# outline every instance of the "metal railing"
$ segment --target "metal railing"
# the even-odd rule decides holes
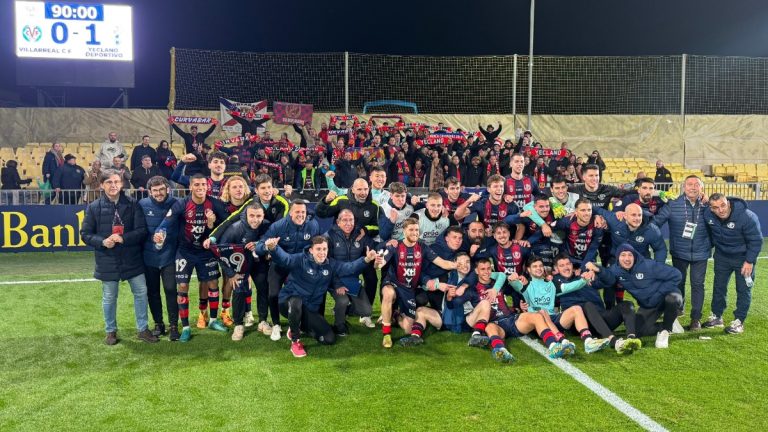
[[[100,196],[101,191],[88,189],[62,190],[58,193],[50,190],[28,189],[18,190],[0,190],[0,206],[15,205],[77,205],[90,203]],[[716,182],[718,183],[705,183],[704,192],[708,195],[718,193],[747,200],[761,200],[768,199],[768,182],[740,183]],[[320,189],[316,191],[295,191],[291,197],[304,199],[310,202],[317,202],[324,194],[327,189]],[[678,196],[681,192],[679,183],[656,184],[658,190],[666,190],[672,194]],[[171,188],[171,195],[177,197],[184,197],[189,194],[189,189],[181,188]],[[147,191],[142,192],[134,189],[128,189],[124,192],[132,197],[139,199],[147,196]],[[409,192],[413,195],[425,195],[430,192],[428,188],[409,188]],[[627,183],[606,183],[621,187],[627,187]],[[479,191],[485,188],[465,188],[469,192]],[[284,193],[283,189],[278,189],[280,194]]]

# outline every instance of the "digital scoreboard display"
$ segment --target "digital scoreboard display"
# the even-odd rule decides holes
[[[88,60],[133,62],[132,8],[130,6],[106,4],[87,3],[15,1],[16,56],[20,58],[38,58],[72,60]]]

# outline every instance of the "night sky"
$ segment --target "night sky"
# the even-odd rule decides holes
[[[527,0],[503,1],[382,2],[264,1],[141,0],[111,3],[133,4],[136,87],[130,91],[131,107],[163,107],[167,104],[169,79],[169,50],[171,46],[217,50],[269,52],[343,52],[430,55],[503,55],[528,53],[528,30],[529,4]],[[764,0],[651,0],[642,2],[583,0],[538,0],[536,7],[535,55],[641,55],[688,54],[768,57],[768,1]],[[21,105],[35,105],[34,93],[30,89],[16,86],[14,44],[13,1],[2,0],[0,21],[3,31],[0,48],[0,99],[15,101]],[[118,94],[114,89],[68,89],[68,106],[109,106]]]

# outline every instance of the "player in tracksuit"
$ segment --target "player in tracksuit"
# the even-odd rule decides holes
[[[640,205],[632,203],[625,206],[623,220],[619,220],[615,213],[598,207],[592,208],[595,214],[604,218],[607,225],[607,230],[612,238],[612,252],[615,257],[616,247],[624,243],[629,243],[646,258],[655,260],[660,263],[665,263],[667,256],[667,247],[663,237],[658,227],[650,222],[648,217],[644,215]]]
[[[211,249],[222,263],[222,268],[227,278],[225,283],[229,283],[234,292],[233,305],[233,322],[235,326],[232,336],[232,340],[237,341],[242,340],[244,333],[244,321],[247,310],[247,304],[252,292],[248,278],[252,275],[258,275],[254,280],[257,290],[264,290],[264,295],[257,295],[257,309],[260,321],[266,321],[268,305],[266,292],[268,288],[266,282],[266,258],[255,254],[256,243],[266,232],[270,224],[264,220],[265,210],[259,203],[252,203],[241,214],[241,220],[231,225],[222,235],[220,244],[228,247],[211,245]],[[260,271],[254,268],[261,267]],[[234,275],[238,276],[232,281]]]
[[[270,252],[275,263],[290,272],[285,285],[280,292],[279,301],[281,313],[289,320],[288,337],[291,341],[291,352],[296,357],[306,357],[306,352],[300,338],[300,328],[303,322],[319,343],[328,345],[335,344],[336,338],[331,327],[319,312],[320,305],[329,290],[343,287],[340,278],[358,274],[377,257],[376,251],[368,249],[366,255],[352,262],[343,263],[328,257],[328,239],[322,236],[313,236],[310,241],[311,245],[307,251],[289,254],[277,244],[282,240],[276,237],[267,239],[264,243],[264,249]]]
[[[416,297],[425,263],[431,262],[447,270],[452,270],[456,268],[455,262],[447,261],[439,257],[427,246],[419,240],[419,222],[414,219],[407,219],[404,224],[404,239],[396,244],[387,246],[377,259],[376,267],[380,269],[388,262],[392,262],[386,275],[382,279],[382,294],[381,308],[383,340],[382,345],[386,348],[392,348],[391,327],[394,304],[397,300],[399,310],[398,325],[405,330],[407,336],[398,341],[402,346],[418,345],[423,343],[422,334],[428,322],[438,329],[442,328],[442,319],[438,312],[426,306],[417,307]],[[440,286],[433,286],[431,290],[438,290]]]
[[[360,317],[360,323],[369,328],[376,327],[371,318],[372,306],[367,292],[372,291],[374,296],[378,281],[375,271],[371,272],[363,271],[364,285],[360,284],[359,274],[340,278],[343,286],[331,292],[335,302],[334,311],[334,332],[339,336],[345,336],[348,332],[346,321],[347,310],[351,303],[353,307],[353,312]],[[358,239],[358,235],[354,230],[355,222],[353,213],[348,209],[342,209],[336,219],[336,223],[324,235],[328,240],[328,256],[339,262],[352,262],[365,255],[368,249],[376,249],[376,244],[369,236],[363,236]]]
[[[179,229],[179,244],[176,256],[176,279],[178,286],[179,315],[182,322],[181,342],[188,342],[191,338],[191,330],[189,326],[189,302],[188,295],[190,278],[193,271],[197,271],[197,277],[200,283],[200,301],[199,308],[201,312],[197,324],[198,328],[210,328],[217,331],[227,332],[226,327],[217,319],[219,290],[218,285],[219,272],[217,260],[210,251],[205,249],[203,244],[215,226],[216,222],[224,220],[227,216],[224,203],[207,195],[208,182],[205,176],[199,173],[190,178],[191,195],[173,205],[156,231],[153,239],[157,245],[163,242],[160,230]],[[206,309],[210,306],[210,319],[206,325],[208,318]]]
[[[319,226],[315,219],[307,221],[307,204],[302,200],[296,200],[291,203],[288,216],[271,224],[263,239],[275,238],[279,238],[279,243],[282,250],[289,254],[301,253],[310,243],[310,238],[321,234]],[[275,261],[269,266],[267,278],[269,289],[269,299],[270,305],[279,302],[279,294],[283,284],[289,275],[289,270]],[[273,311],[273,324],[271,338],[274,342],[281,338],[281,328],[279,315],[276,319]],[[260,240],[257,245],[257,254],[264,255],[268,254],[264,240]]]
[[[566,310],[574,306],[580,306],[582,309],[591,329],[595,330],[599,337],[609,339],[609,346],[615,349],[618,354],[630,353],[641,348],[642,343],[636,336],[634,306],[630,301],[621,301],[612,309],[606,311],[603,301],[597,291],[598,281],[593,281],[592,286],[562,294],[558,297],[561,309]],[[580,280],[579,276],[575,275],[573,265],[566,254],[560,254],[555,259],[555,268],[557,272],[553,277],[552,282],[560,285]],[[627,338],[616,338],[613,332],[623,322],[626,328]],[[588,263],[587,267],[592,268],[593,263]]]
[[[603,229],[595,228],[595,217],[592,213],[592,206],[587,198],[581,198],[577,201],[575,217],[571,218],[566,217],[558,220],[553,229],[565,232],[565,236],[563,248],[567,251],[574,265],[580,267],[588,262],[594,262],[596,258],[603,235]]]
[[[617,248],[616,254],[617,264],[606,268],[596,266],[592,267],[599,275],[599,282],[601,286],[611,286],[615,285],[620,289],[628,291],[637,302],[640,307],[636,312],[636,321],[637,335],[642,336],[656,334],[656,348],[667,348],[669,335],[672,331],[679,309],[682,304],[682,298],[678,285],[682,277],[680,271],[671,266],[646,259],[630,245],[626,243]],[[656,320],[663,315],[663,324],[659,329]]]

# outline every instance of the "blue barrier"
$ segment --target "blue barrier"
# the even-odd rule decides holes
[[[368,108],[392,105],[396,106],[400,106],[412,109],[414,114],[418,114],[418,109],[415,103],[399,100],[378,100],[376,101],[365,102],[363,108],[363,114],[367,114]]]
[[[0,252],[37,252],[91,250],[81,241],[79,233],[85,215],[85,205],[21,205],[0,207]],[[763,234],[768,236],[768,200],[748,202],[749,208],[757,214],[760,220]],[[324,233],[331,225],[332,221],[328,219],[317,219]],[[311,203],[307,206],[311,214],[314,210],[315,204]],[[661,232],[668,238],[668,231],[666,225]]]

